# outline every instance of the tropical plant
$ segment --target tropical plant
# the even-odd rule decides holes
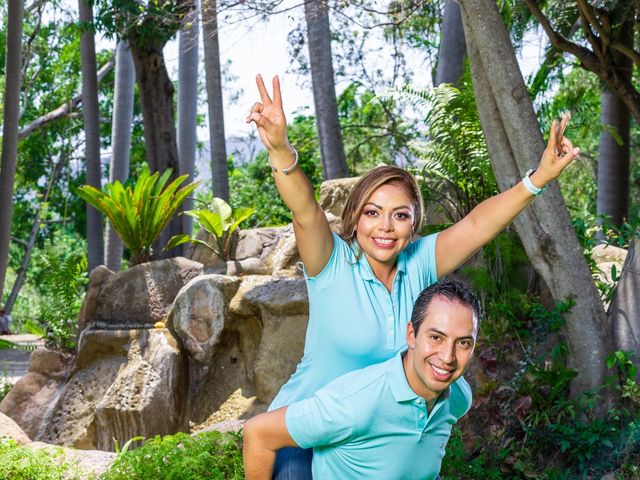
[[[75,252],[59,255],[52,246],[43,253],[38,262],[42,267],[40,278],[40,287],[43,294],[39,300],[38,317],[40,322],[43,326],[48,346],[72,350],[75,346],[78,316],[88,281],[87,276],[87,258],[85,252]]]
[[[233,235],[240,224],[256,212],[251,208],[239,208],[234,210],[222,199],[217,197],[212,199],[207,208],[195,210],[189,210],[184,213],[194,218],[198,225],[210,235],[212,241],[205,241],[185,234],[173,236],[166,247],[168,249],[189,242],[206,247],[212,251],[218,256],[224,260],[230,259]]]
[[[408,102],[424,119],[426,141],[415,141],[409,145],[421,161],[422,173],[426,181],[422,186],[425,202],[430,205],[438,205],[451,223],[458,221],[472,210],[478,203],[498,192],[478,115],[473,93],[468,66],[460,81],[460,89],[445,84],[426,90],[418,90],[407,86],[393,91],[380,98],[385,99],[389,97]]]
[[[118,181],[107,183],[102,191],[88,185],[78,188],[77,192],[80,197],[106,215],[125,245],[131,252],[130,266],[153,260],[153,244],[185,199],[195,190],[200,182],[194,182],[179,188],[188,176],[184,175],[177,178],[167,185],[172,172],[169,168],[160,176],[159,171],[151,174],[145,166],[134,187],[124,186]]]

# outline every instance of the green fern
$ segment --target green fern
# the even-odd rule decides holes
[[[407,86],[391,91],[386,95],[408,104],[423,117],[426,140],[416,141],[409,146],[420,160],[420,166],[423,176],[429,180],[423,187],[425,202],[431,205],[439,205],[451,223],[456,222],[472,210],[475,206],[486,198],[498,192],[477,111],[470,81],[463,78],[461,90],[446,84],[426,90],[420,90]]]
[[[87,260],[84,252],[76,252],[62,256],[56,253],[53,246],[49,246],[40,258],[40,262],[43,267],[43,274],[40,280],[40,288],[45,293],[39,307],[39,319],[45,330],[48,345],[66,349],[73,349],[75,345],[75,338],[77,327],[77,319],[87,283]]]

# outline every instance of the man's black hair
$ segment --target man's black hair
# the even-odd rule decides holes
[[[477,335],[482,314],[480,303],[477,297],[471,288],[463,282],[455,280],[446,280],[444,281],[435,283],[424,289],[418,297],[414,305],[411,321],[415,333],[417,334],[420,326],[427,314],[429,306],[434,298],[438,296],[442,296],[453,302],[457,302],[471,308],[473,312],[473,317],[474,329]]]

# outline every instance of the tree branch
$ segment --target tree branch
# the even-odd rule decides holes
[[[82,94],[79,94],[71,100],[52,111],[38,118],[20,130],[18,134],[18,139],[22,140],[38,129],[52,122],[69,115],[82,101]],[[113,58],[112,58],[97,72],[98,82],[99,82],[113,69],[115,62]]]

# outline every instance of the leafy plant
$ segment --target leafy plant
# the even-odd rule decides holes
[[[498,192],[476,106],[468,67],[461,79],[460,89],[445,84],[426,90],[418,90],[408,86],[391,91],[388,95],[399,100],[408,102],[424,119],[426,141],[415,141],[409,145],[421,161],[423,175],[425,179],[421,186],[425,203],[429,205],[438,205],[452,224],[467,214],[480,202]]]
[[[75,338],[77,327],[77,319],[87,282],[87,260],[84,252],[76,252],[64,255],[57,255],[51,246],[41,257],[39,261],[42,265],[43,269],[39,280],[43,294],[39,302],[39,319],[45,330],[48,345],[60,348],[71,349],[75,348]]]
[[[139,448],[120,453],[109,471],[103,476],[103,480],[127,480],[131,479],[144,480],[169,479],[182,480],[217,479],[239,480],[244,478],[240,435],[235,433],[205,432],[193,437],[184,433],[179,433],[162,437],[158,436],[145,441],[144,445]]]
[[[80,470],[75,462],[66,461],[62,449],[35,449],[16,445],[13,439],[0,437],[0,479],[23,480],[86,480],[95,479],[94,475]]]
[[[107,216],[116,232],[131,251],[131,266],[153,259],[152,245],[186,198],[195,190],[200,182],[193,182],[179,189],[182,183],[187,179],[188,175],[180,176],[167,185],[172,172],[170,168],[160,176],[159,171],[151,175],[148,168],[144,168],[134,187],[124,186],[118,181],[106,184],[103,192],[89,185],[78,188],[77,192],[80,197]]]
[[[212,240],[211,242],[202,240],[196,238],[185,234],[172,237],[168,243],[166,248],[171,248],[189,242],[206,247],[212,251],[222,259],[226,260],[230,259],[233,235],[239,225],[254,213],[253,208],[240,208],[233,210],[222,198],[215,198],[209,203],[208,208],[196,210],[189,210],[184,213],[194,218],[198,225],[208,233]]]

